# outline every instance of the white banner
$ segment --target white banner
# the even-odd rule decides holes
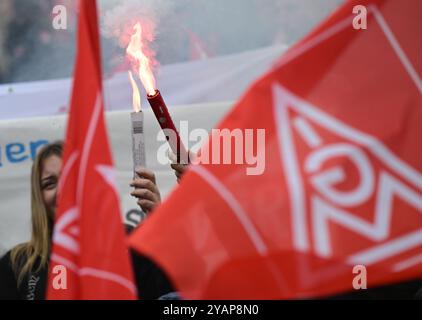
[[[285,50],[285,46],[276,46],[257,50],[200,61],[189,62],[162,66],[157,75],[157,85],[164,97],[167,104],[176,109],[183,105],[210,103],[219,103],[225,101],[237,101],[254,80],[266,72]],[[72,84],[72,79],[54,79],[56,80],[0,85],[0,120],[66,114],[69,102]],[[132,91],[127,72],[121,72],[108,79],[104,79],[104,97],[107,111],[113,111],[130,110],[132,105]],[[143,93],[142,98],[142,107],[148,110],[148,104]]]
[[[0,255],[15,244],[28,240],[30,233],[30,200],[29,193],[31,163],[36,151],[44,143],[64,138],[65,115],[70,97],[72,78],[46,81],[5,85],[0,86]],[[251,83],[268,69],[286,48],[281,45],[258,50],[200,61],[163,66],[160,70],[157,81],[177,125],[187,119],[190,131],[200,127],[209,131],[230,107],[231,103],[222,103],[218,101],[236,101]],[[135,200],[130,197],[129,183],[132,177],[132,165],[130,125],[130,113],[132,101],[132,93],[127,74],[123,71],[104,81],[105,100],[109,130],[115,161],[118,172],[118,184],[122,197],[122,207],[125,218],[131,209],[137,208]],[[146,101],[142,101],[145,115],[145,133],[147,166],[155,172],[163,197],[168,194],[177,181],[169,165],[160,165],[157,160],[157,152],[164,142],[157,140],[159,127]]]
[[[42,117],[27,119],[0,121],[0,255],[15,245],[28,240],[30,236],[30,170],[33,159],[37,151],[45,143],[63,139],[67,118],[64,114],[59,116]],[[137,214],[131,215],[131,210],[139,209],[134,198],[130,196],[131,189],[129,184],[133,176],[130,113],[125,111],[114,111],[106,114],[109,135],[112,146],[114,160],[118,175],[117,183],[121,195],[122,207],[122,213],[126,221],[138,219]],[[156,173],[157,183],[163,199],[176,184],[176,178],[169,165],[161,165],[157,159],[157,151],[165,142],[157,140],[160,129],[151,110],[147,109],[144,112],[145,143],[147,167]],[[203,128],[209,131],[231,107],[229,103],[181,106],[169,109],[178,128],[180,121],[188,121],[189,129]]]

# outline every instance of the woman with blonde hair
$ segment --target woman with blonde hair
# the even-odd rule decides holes
[[[32,234],[29,242],[16,246],[0,259],[0,299],[11,299],[16,300],[20,299],[37,300],[45,298],[48,273],[48,265],[50,254],[52,233],[53,229],[59,178],[61,174],[63,146],[63,142],[56,142],[44,146],[37,155],[32,166],[31,179],[31,210]],[[138,255],[131,250],[135,275],[139,294],[144,299],[155,299],[168,293],[173,290],[166,277],[151,261]],[[131,195],[138,199],[138,204],[144,212],[151,212],[160,202],[160,194],[156,185],[154,173],[145,168],[140,168],[137,172],[142,178],[136,179],[130,183],[135,189]]]
[[[29,242],[18,245],[8,252],[0,261],[0,299],[43,299],[45,294],[48,266],[55,209],[58,184],[61,172],[62,162],[63,142],[56,142],[44,146],[37,155],[32,166],[31,179],[31,213],[32,233]]]

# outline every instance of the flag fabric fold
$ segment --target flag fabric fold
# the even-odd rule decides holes
[[[348,1],[308,36],[290,49],[275,65],[273,69],[254,84],[217,128],[230,130],[265,129],[265,148],[255,151],[265,156],[265,169],[261,175],[246,175],[246,169],[254,158],[246,158],[243,164],[193,164],[181,184],[131,238],[130,243],[135,249],[153,259],[165,270],[183,297],[197,299],[267,299],[317,297],[353,290],[354,266],[363,266],[367,272],[367,288],[422,277],[422,149],[419,144],[422,133],[422,43],[420,39],[422,28],[422,1],[403,2],[390,0]],[[355,29],[353,9],[358,4],[367,9],[367,29]],[[202,150],[211,150],[218,137],[212,136]]]
[[[71,104],[66,135],[62,173],[60,179],[58,205],[55,222],[47,292],[47,299],[134,299],[136,294],[123,225],[120,214],[119,198],[115,185],[115,174],[105,124],[99,37],[96,0],[84,0],[79,2],[78,47]],[[64,269],[66,277],[61,278]]]

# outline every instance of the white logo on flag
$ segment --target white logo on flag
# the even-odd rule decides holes
[[[76,254],[79,253],[79,244],[77,238],[79,234],[79,227],[75,223],[78,219],[79,214],[77,208],[73,207],[64,213],[57,221],[55,225],[54,231],[53,242],[72,252]]]
[[[95,168],[104,180],[112,189],[116,194],[117,198],[119,194],[119,192],[116,183],[116,179],[117,175],[116,171],[112,166],[108,165],[96,165]]]
[[[422,245],[422,226],[399,236],[392,235],[394,209],[393,200],[398,199],[422,215],[422,175],[417,171],[399,158],[375,138],[351,127],[324,113],[307,102],[300,99],[283,87],[277,85],[273,87],[274,99],[274,109],[284,170],[289,188],[292,218],[293,240],[295,248],[300,251],[313,250],[319,257],[328,258],[334,257],[332,236],[329,223],[334,223],[374,243],[370,247],[347,254],[347,263],[370,265],[398,255]],[[343,190],[338,188],[339,184],[348,180],[347,174],[342,165],[345,161],[351,166],[359,179],[352,189]],[[301,163],[297,151],[294,134],[298,135],[311,150]],[[338,137],[336,142],[325,142],[309,122],[311,121],[319,127],[329,131]],[[370,221],[360,216],[363,212],[357,208],[368,202],[371,198],[374,202],[373,217]],[[371,158],[381,163],[381,168],[374,168]],[[310,192],[304,185],[311,185],[315,191]],[[330,160],[333,165],[333,160],[335,165],[326,166]],[[289,110],[299,115],[290,115]],[[309,208],[305,205],[309,199]],[[341,158],[343,162],[334,161]]]

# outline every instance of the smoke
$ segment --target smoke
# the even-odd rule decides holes
[[[217,56],[236,53],[276,44],[292,44],[302,37],[344,0],[176,0],[98,0],[101,27],[103,67],[105,73],[114,72],[124,63],[125,49],[129,41],[133,25],[140,20],[145,28],[144,34],[151,47],[156,53],[156,58],[162,65],[187,61],[193,59],[191,50],[194,45],[200,45],[209,56]],[[0,0],[0,82],[32,81],[68,77],[72,76],[74,61],[76,39],[75,35],[76,15],[73,10],[69,10],[69,29],[65,31],[52,30],[51,21],[51,13],[53,5],[60,2],[68,7],[74,6],[78,1],[70,0]]]
[[[127,47],[133,27],[137,22],[141,22],[144,30],[144,35],[147,41],[151,42],[155,40],[155,36],[157,31],[156,27],[160,20],[168,14],[173,6],[173,1],[159,0],[130,0],[120,1],[110,0],[102,3],[101,8],[102,13],[101,26],[101,34],[105,37],[115,39],[119,46],[123,48]]]
[[[132,26],[139,20],[148,27],[148,46],[153,48],[157,53],[157,58],[161,64],[166,64],[184,61],[192,58],[189,50],[194,41],[196,45],[200,44],[206,53],[210,56],[225,55],[277,44],[292,44],[311,30],[313,26],[343,1],[341,0],[213,0],[106,0],[101,2],[102,20],[101,27],[102,35],[110,39],[123,48],[127,46]]]

